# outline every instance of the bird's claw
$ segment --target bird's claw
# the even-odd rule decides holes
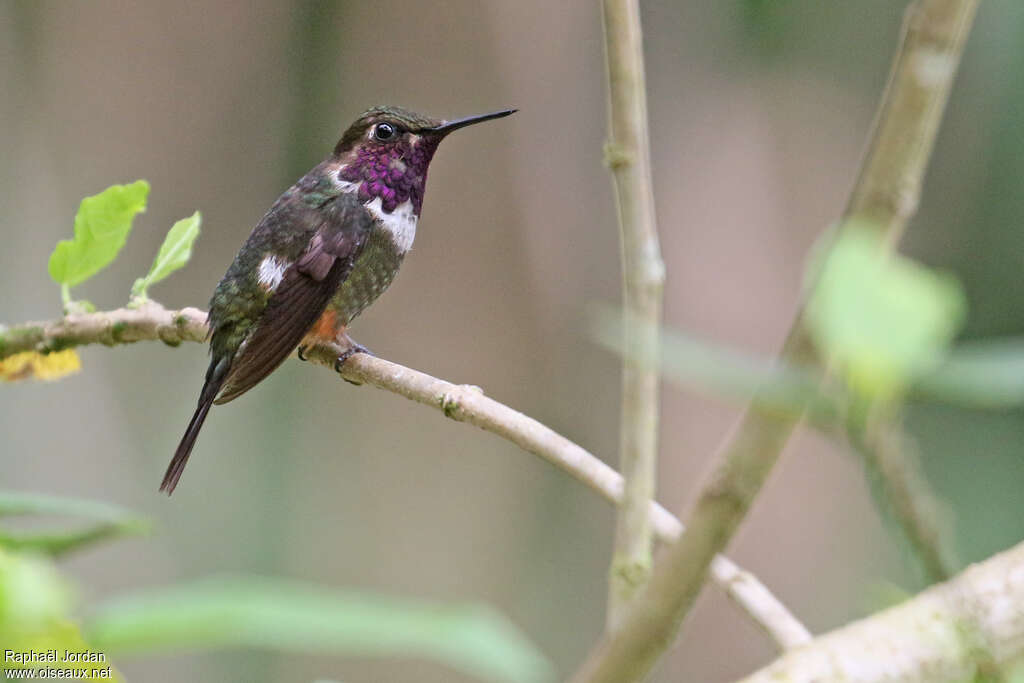
[[[349,358],[357,353],[363,353],[369,355],[374,355],[367,348],[358,343],[352,342],[348,348],[340,355],[335,359],[334,368],[337,373],[341,373],[344,364]],[[343,376],[342,378],[349,383],[356,385],[362,384],[348,379]]]
[[[299,360],[304,362],[308,360],[308,357],[305,355],[308,348],[304,345],[300,345],[297,349],[297,356]]]

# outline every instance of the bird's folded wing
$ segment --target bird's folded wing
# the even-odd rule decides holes
[[[371,226],[371,219],[359,204],[338,201],[335,214],[316,231],[302,256],[287,268],[254,329],[245,341],[233,362],[228,376],[215,403],[222,404],[232,400],[248,390],[267,376],[287,358],[318,319],[341,284],[348,276],[365,242]]]

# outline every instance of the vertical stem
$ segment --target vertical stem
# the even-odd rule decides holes
[[[875,404],[858,411],[852,416],[848,431],[850,444],[863,456],[869,479],[876,483],[881,502],[897,520],[909,546],[917,560],[927,583],[937,583],[950,579],[959,563],[954,553],[949,532],[949,515],[922,472],[915,446],[903,430],[899,413],[891,406]]]
[[[909,5],[905,15],[902,40],[878,114],[870,145],[845,211],[846,218],[861,218],[881,225],[895,244],[917,209],[924,176],[967,35],[980,0],[917,0]]]
[[[650,571],[653,537],[648,511],[655,489],[659,402],[658,372],[651,361],[657,355],[657,333],[661,316],[664,271],[657,234],[651,174],[641,27],[637,0],[604,0],[603,7],[609,87],[609,140],[606,146],[606,161],[613,175],[620,227],[624,304],[626,320],[625,330],[620,431],[620,468],[625,481],[623,502],[619,509],[609,582],[608,627],[613,631],[632,596],[645,584]]]
[[[877,224],[885,231],[890,245],[897,244],[919,203],[924,176],[962,51],[980,0],[917,0],[907,8],[903,29],[904,35],[879,112],[869,149],[845,211],[845,217]],[[880,488],[930,583],[950,577],[956,558],[939,525],[938,499],[918,466],[913,453],[906,449],[899,424],[878,407],[865,407],[872,421],[850,430],[851,443],[863,455],[870,474],[879,478]]]
[[[682,538],[670,548],[653,572],[645,591],[636,597],[617,631],[603,637],[571,680],[575,683],[626,683],[643,680],[669,646],[705,582],[712,559],[726,547],[768,477],[797,421],[790,418],[750,407],[723,450],[717,453],[710,480],[702,487]],[[922,180],[959,61],[979,0],[916,0],[909,7],[899,49],[888,86],[884,94],[870,147],[846,211],[846,217],[859,216],[880,224],[895,241],[916,208]],[[788,360],[805,361],[817,357],[798,315],[781,354]]]

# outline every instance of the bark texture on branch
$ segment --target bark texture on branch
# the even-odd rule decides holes
[[[352,382],[375,386],[439,410],[454,420],[469,423],[502,437],[562,469],[616,505],[623,499],[623,480],[620,474],[583,448],[535,420],[484,395],[478,387],[454,384],[367,354],[355,354],[344,365],[340,376]],[[175,347],[181,341],[201,342],[207,337],[206,312],[192,307],[173,312],[151,302],[141,307],[69,316],[57,320],[0,327],[0,360],[23,351],[49,352],[89,344],[113,345],[161,340]],[[808,631],[758,579],[722,556],[713,561],[712,574],[716,582],[780,647],[785,648],[811,640]],[[659,540],[673,542],[684,532],[680,521],[653,500],[647,507],[651,525]],[[344,349],[329,344],[307,349],[307,360],[333,369],[335,359]]]
[[[789,652],[767,667],[744,679],[741,683],[785,683],[827,681],[842,681],[846,683],[960,683],[964,681],[1000,681],[1000,672],[1024,661],[1024,543],[969,568],[948,582],[933,587],[901,604],[817,638],[809,644]]]

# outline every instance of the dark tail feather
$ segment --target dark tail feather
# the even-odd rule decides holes
[[[192,451],[200,430],[212,405],[212,399],[200,402],[181,441],[178,446],[165,474],[159,490],[171,495],[176,487],[190,455]]]
[[[223,383],[230,365],[230,360],[223,359],[219,361],[215,359],[210,365],[197,407],[167,469],[160,487],[160,491],[171,495],[176,487],[210,409]]]

